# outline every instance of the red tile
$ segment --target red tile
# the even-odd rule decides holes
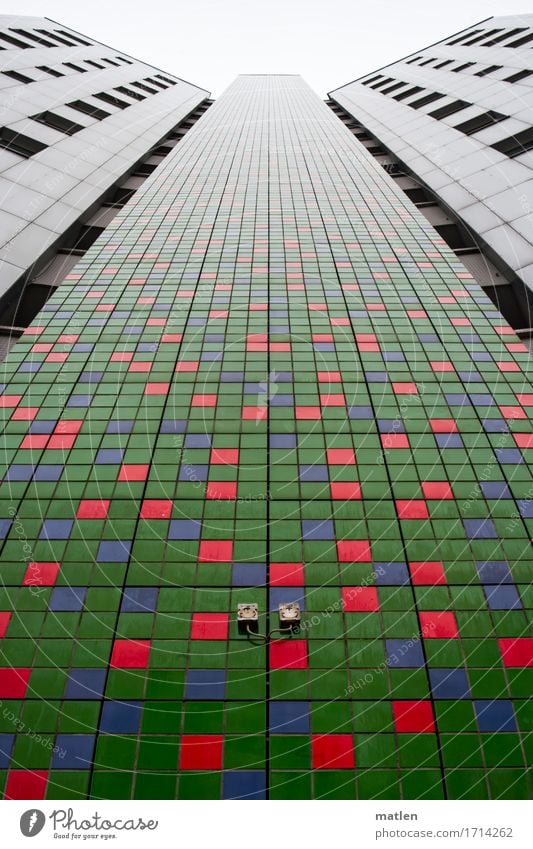
[[[360,484],[357,482],[332,482],[330,485],[331,500],[360,500],[362,496]]]
[[[179,768],[182,770],[221,770],[223,762],[223,735],[183,735],[181,739],[180,759]]]
[[[392,387],[395,394],[418,394],[416,383],[412,382],[393,382]]]
[[[344,540],[337,542],[338,561],[342,562],[370,562],[372,558],[369,540]]]
[[[231,562],[233,558],[233,540],[201,540],[199,550],[199,562]]]
[[[304,586],[304,563],[292,562],[286,563],[270,563],[270,580],[269,582],[271,586]]]
[[[356,458],[353,449],[349,448],[342,448],[338,449],[326,449],[326,455],[328,464],[343,465],[352,465],[356,463]]]
[[[329,371],[321,371],[317,373],[318,381],[321,382],[326,382],[333,383],[342,382],[341,372]]]
[[[529,667],[533,667],[533,637],[523,637],[521,638],[502,638],[498,640],[504,666],[509,667],[517,667],[522,668]]]
[[[169,519],[172,512],[173,502],[169,500],[145,499],[142,504],[139,516],[144,519]]]
[[[32,421],[38,413],[40,409],[39,407],[18,407],[15,411],[12,416],[12,420]]]
[[[343,610],[346,612],[374,612],[379,611],[379,601],[377,587],[351,586],[342,588],[342,594]]]
[[[421,486],[425,498],[429,500],[448,500],[454,498],[451,487],[448,481],[429,481],[427,482],[422,482]]]
[[[139,481],[145,481],[148,475],[150,466],[147,464],[123,464],[120,470],[117,480],[120,481],[130,482]]]
[[[12,615],[10,611],[0,611],[0,638],[3,638],[5,636],[9,623],[11,616]]]
[[[20,449],[31,449],[36,450],[41,449],[45,447],[48,441],[49,437],[48,435],[29,434],[25,436],[20,445]]]
[[[150,362],[145,362],[137,361],[131,363],[128,369],[129,372],[136,373],[146,373],[150,372],[153,364]],[[149,394],[157,394],[155,393],[146,393]]]
[[[340,407],[345,406],[346,403],[344,394],[336,393],[320,393],[320,402],[322,406],[327,407]]]
[[[114,641],[110,664],[111,668],[147,668],[150,650],[151,645],[149,640],[141,640],[119,639]]]
[[[175,370],[177,372],[197,372],[199,365],[198,361],[182,361],[177,363]]]
[[[191,402],[191,407],[215,407],[217,403],[217,394],[193,394]]]
[[[533,433],[515,433],[514,438],[516,445],[520,448],[533,448]]]
[[[383,449],[387,450],[392,449],[396,449],[409,448],[410,446],[408,438],[406,434],[398,433],[392,433],[388,434],[381,434],[381,442]]]
[[[59,562],[30,562],[27,567],[22,584],[24,586],[54,586],[60,566]]]
[[[180,343],[182,340],[183,334],[179,333],[168,333],[162,335],[161,340],[162,343]]]
[[[48,776],[48,772],[43,770],[10,770],[7,780],[4,796],[4,800],[39,800],[44,799],[46,791]]]
[[[312,735],[312,769],[353,769],[355,765],[354,746],[352,734],[324,734],[322,735]]]
[[[239,462],[239,449],[232,449],[212,448],[210,456],[210,464],[215,465],[237,465]]]
[[[410,562],[409,567],[413,584],[416,585],[445,585],[447,582],[442,562],[436,561],[428,561],[426,562]]]
[[[320,420],[322,415],[320,407],[312,406],[296,406],[295,409],[295,416],[296,420]]]
[[[193,640],[227,640],[229,627],[229,614],[223,613],[193,613],[190,638]]]
[[[237,482],[227,481],[211,481],[207,483],[206,492],[206,498],[212,500],[236,500],[238,488]]]
[[[430,365],[432,369],[435,373],[440,373],[451,372],[455,371],[454,367],[452,363],[448,361],[430,361]]]
[[[30,668],[10,668],[0,668],[0,698],[23,698],[25,697],[31,672]]]
[[[76,515],[76,519],[105,519],[107,516],[110,504],[110,500],[95,500],[85,499],[80,502],[78,508]]]
[[[48,444],[48,449],[65,450],[72,448],[76,440],[76,434],[58,434],[54,433],[50,438]]]
[[[244,406],[242,409],[242,420],[251,420],[260,421],[268,417],[268,408],[265,404],[265,406]]]
[[[425,611],[420,613],[420,620],[422,637],[426,639],[439,639],[458,638],[459,634],[456,620],[454,612],[448,611]]]
[[[83,420],[73,420],[63,419],[58,421],[54,429],[54,435],[74,434],[78,434],[81,429],[83,425]]]
[[[435,731],[435,724],[433,714],[432,706],[430,701],[392,701],[392,707],[395,726],[395,730],[400,733],[430,733]]]
[[[396,508],[399,519],[428,519],[429,517],[427,506],[425,500],[395,500]]]
[[[445,418],[441,419],[430,419],[429,422],[431,429],[433,433],[449,433],[458,432],[457,422],[453,419],[449,418]]]
[[[269,650],[270,666],[274,669],[308,669],[308,659],[307,642],[304,640],[282,638],[277,640],[271,640]]]
[[[499,408],[501,413],[504,418],[509,419],[527,419],[527,414],[524,409],[519,406],[500,406]]]
[[[170,383],[166,382],[150,382],[146,384],[144,395],[167,395],[170,387]]]

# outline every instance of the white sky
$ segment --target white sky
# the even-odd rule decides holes
[[[529,0],[441,0],[437,4],[427,0],[141,0],[10,0],[1,13],[37,15],[50,17],[82,33],[203,87],[218,96],[238,73],[301,73],[321,97],[336,87],[490,16],[532,12]]]

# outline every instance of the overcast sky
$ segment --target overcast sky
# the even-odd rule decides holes
[[[517,14],[533,11],[528,0],[448,0],[436,4],[423,0],[144,0],[90,0],[83,2],[73,0],[4,0],[4,13],[50,17],[78,31],[203,87],[218,96],[238,73],[301,73],[321,97],[336,87],[492,15]]]

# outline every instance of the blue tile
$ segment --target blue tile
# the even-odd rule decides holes
[[[29,433],[34,434],[52,434],[57,424],[57,420],[34,420],[30,425],[29,429]]]
[[[470,539],[497,539],[498,535],[496,529],[492,520],[487,518],[482,518],[478,519],[464,519],[463,523],[466,535]]]
[[[100,726],[100,731],[110,733],[137,733],[139,729],[142,707],[143,702],[109,701],[104,701],[103,704]]]
[[[239,770],[237,771],[226,771],[223,775],[223,800],[239,799],[244,800],[266,800],[266,773],[262,771],[253,771]]]
[[[315,464],[313,465],[301,465],[299,468],[299,479],[303,482],[327,482],[329,479],[328,466],[324,464]]]
[[[5,481],[16,482],[25,482],[30,481],[34,473],[35,466],[28,464],[12,464],[7,470],[5,476]]]
[[[225,697],[226,681],[226,674],[225,670],[215,669],[189,669],[186,675],[185,690],[185,698],[193,700],[223,700]]]
[[[389,586],[397,586],[406,585],[410,582],[408,570],[406,562],[376,562],[374,565],[374,577],[376,585]]]
[[[92,763],[95,740],[95,735],[81,734],[58,734],[56,737],[52,760],[52,769],[61,769],[88,770]]]
[[[184,420],[163,420],[160,429],[160,433],[165,434],[181,434],[185,432],[188,423]]]
[[[512,703],[510,700],[475,700],[474,705],[478,722],[479,730],[482,733],[497,732],[513,732],[517,730],[517,726]]]
[[[522,518],[533,519],[533,500],[528,499],[526,500],[521,500],[517,501],[518,510]]]
[[[512,575],[507,561],[476,561],[476,568],[480,579],[482,583],[490,583],[494,584],[507,583],[513,583]]]
[[[266,582],[266,565],[262,563],[255,564],[253,563],[234,563],[232,567],[232,586],[263,586]]]
[[[95,460],[95,464],[121,464],[125,453],[125,449],[115,448],[110,448],[108,449],[100,449],[97,453]]]
[[[202,524],[200,520],[185,519],[171,520],[169,529],[168,538],[172,540],[175,539],[180,540],[196,540],[200,538],[202,528]]]
[[[189,434],[185,437],[184,444],[184,448],[207,449],[211,448],[212,441],[212,437],[207,434]]]
[[[121,612],[154,612],[157,606],[158,592],[158,587],[126,587],[123,592],[121,607]]]
[[[424,666],[424,657],[422,645],[419,640],[412,638],[406,638],[402,639],[387,639],[386,643],[387,663],[390,668],[418,668]]]
[[[270,435],[270,441],[269,439],[270,448],[278,448],[293,449],[297,447],[297,442],[296,435],[292,434],[274,434],[276,433]]]
[[[129,558],[132,542],[129,540],[107,540],[100,543],[96,559],[99,562],[126,562]]]
[[[33,477],[33,480],[37,482],[54,481],[58,481],[62,476],[64,469],[64,465],[58,464],[41,464],[36,467]]]
[[[87,591],[87,587],[58,586],[53,589],[49,604],[49,610],[54,611],[80,611],[83,607]]]
[[[434,699],[464,699],[470,697],[470,687],[465,669],[451,669],[443,668],[441,669],[429,669],[430,683],[432,694]]]
[[[39,540],[62,540],[69,539],[74,522],[73,520],[61,519],[48,519],[43,522],[39,536]]]
[[[206,464],[197,464],[185,463],[180,466],[178,478],[181,481],[187,481],[191,482],[202,481],[207,481],[209,470],[209,466]]]
[[[128,434],[132,432],[134,424],[133,420],[117,420],[113,421],[110,421],[106,429],[106,434]]]
[[[516,465],[524,463],[524,459],[521,453],[518,449],[508,448],[494,448],[494,452],[499,463],[502,464],[509,464]]]
[[[302,535],[304,540],[335,540],[335,535],[333,521],[329,520],[302,520]]]
[[[9,769],[11,757],[15,735],[2,733],[0,736],[0,769]]]
[[[270,733],[277,734],[310,734],[310,707],[308,702],[304,701],[271,701],[269,704],[269,723]]]
[[[278,611],[278,605],[293,602],[300,604],[301,611],[305,609],[305,595],[303,587],[297,587],[283,586],[281,587],[271,587],[269,591],[269,601],[270,611]]]
[[[489,609],[494,610],[501,610],[522,609],[523,606],[515,586],[501,585],[489,585],[483,586]]]
[[[464,447],[462,439],[459,434],[453,433],[443,433],[441,434],[435,434],[435,440],[438,447],[443,449],[448,448],[462,448]]]
[[[65,699],[97,700],[102,697],[105,685],[107,670],[106,668],[89,668],[87,669],[74,669],[69,672],[67,682],[65,693]]]
[[[483,495],[487,499],[509,499],[513,497],[505,481],[482,481],[479,485]]]

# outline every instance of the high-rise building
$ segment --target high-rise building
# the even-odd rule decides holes
[[[533,65],[532,61],[533,15],[490,18],[338,88],[329,95],[331,105],[439,231],[522,337],[528,341],[533,334],[531,316],[533,281]]]
[[[208,92],[50,20],[41,18],[1,15],[0,20],[0,200],[0,348],[5,351],[44,304],[50,294],[127,199],[159,164],[210,102]]]
[[[527,349],[444,240],[389,176],[299,76],[244,75],[221,96],[89,248],[9,354],[4,370],[0,620],[1,778],[5,798],[198,798],[215,799],[530,798],[529,755],[532,725],[533,639],[530,634],[532,487],[530,468],[532,389],[526,380]]]

